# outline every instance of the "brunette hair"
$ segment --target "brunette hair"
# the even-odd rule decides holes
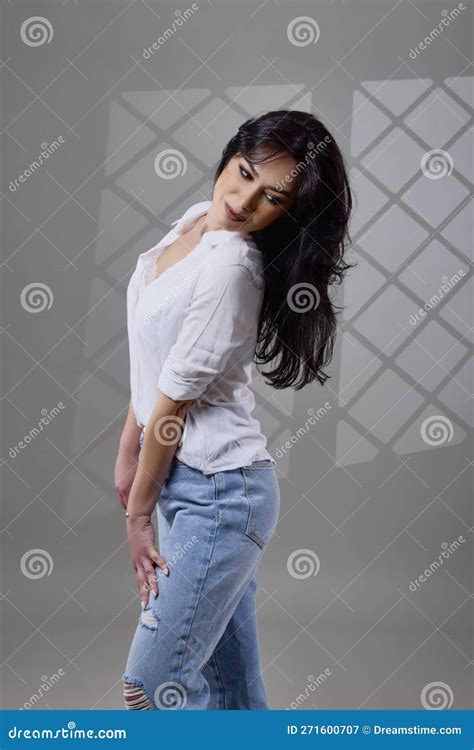
[[[279,359],[273,370],[262,371],[274,387],[280,389],[294,385],[297,391],[316,378],[322,386],[330,376],[322,370],[332,359],[336,333],[336,307],[329,298],[330,285],[342,282],[344,273],[353,266],[343,260],[346,239],[351,242],[348,227],[352,206],[352,197],[342,153],[326,127],[313,114],[291,110],[276,110],[246,121],[226,146],[215,174],[214,183],[230,159],[241,154],[251,163],[264,162],[278,155],[292,155],[297,165],[295,198],[289,210],[266,228],[250,233],[263,256],[264,289],[254,360],[257,365]]]

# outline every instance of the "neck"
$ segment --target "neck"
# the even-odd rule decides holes
[[[203,234],[209,231],[217,231],[222,230],[227,228],[220,226],[216,225],[216,223],[210,215],[210,209],[208,213],[200,217],[196,223],[194,227],[199,237],[202,237]],[[245,231],[241,232],[242,236],[249,236],[249,233]],[[239,232],[238,228],[237,230],[229,230]]]

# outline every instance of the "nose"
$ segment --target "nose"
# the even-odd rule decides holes
[[[239,212],[243,215],[247,213],[251,213],[255,210],[256,206],[256,200],[258,189],[257,187],[253,190],[249,188],[247,192],[241,195]]]

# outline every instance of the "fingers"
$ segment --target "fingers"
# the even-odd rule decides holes
[[[142,609],[148,605],[149,597],[149,585],[146,580],[146,577],[144,572],[141,568],[137,568],[135,572],[141,601],[141,605]]]
[[[151,547],[147,551],[150,557],[155,564],[162,570],[163,570],[164,574],[168,576],[170,571],[166,561],[158,552],[155,548]]]
[[[143,589],[149,593],[151,592],[155,599],[159,594],[158,588],[157,579],[154,569],[150,569],[147,567],[151,561],[148,561],[145,566],[145,580],[143,584]]]
[[[122,507],[125,509],[127,508],[128,497],[128,493],[119,489],[118,487],[115,487],[115,490],[117,498]]]
[[[136,576],[143,608],[147,606],[149,602],[149,593],[151,592],[156,599],[159,595],[158,580],[153,566],[155,562],[167,577],[170,571],[165,559],[159,554],[155,548],[151,547],[148,551],[149,557],[142,559],[142,564],[136,568]]]

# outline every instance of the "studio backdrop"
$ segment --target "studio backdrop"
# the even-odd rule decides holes
[[[200,0],[187,5],[149,0],[57,0],[30,2],[10,0],[1,4],[2,172],[2,365],[1,665],[2,709],[123,709],[121,676],[140,604],[126,539],[123,511],[114,492],[114,462],[130,399],[125,290],[139,254],[156,244],[190,205],[211,198],[213,175],[225,144],[247,118],[284,107],[312,112],[325,124],[343,150],[355,199],[348,260],[355,264],[333,296],[339,307],[337,341],[326,384],[276,391],[254,366],[255,413],[276,463],[281,492],[281,519],[258,572],[257,611],[264,676],[272,709],[466,709],[472,705],[471,570],[472,285],[469,273],[471,227],[472,127],[471,9],[469,4],[414,1],[249,2]]]

